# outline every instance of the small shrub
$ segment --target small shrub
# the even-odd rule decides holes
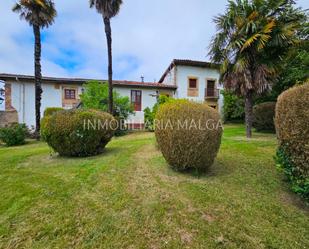
[[[219,113],[205,104],[201,104],[184,100],[175,100],[160,107],[156,116],[155,127],[155,133],[158,145],[165,159],[174,169],[182,171],[192,168],[201,171],[207,170],[213,163],[219,149],[221,143],[222,129]]]
[[[62,156],[82,157],[96,155],[101,153],[114,134],[113,128],[109,125],[101,127],[98,125],[92,127],[88,121],[89,120],[93,125],[99,122],[103,125],[106,121],[108,124],[116,120],[110,115],[111,114],[93,110],[84,110],[72,110],[57,112],[53,115],[44,117],[42,121],[41,132],[42,137],[54,151],[58,152]]]
[[[54,113],[64,110],[63,108],[59,107],[48,107],[50,108],[46,108],[44,112],[44,117],[47,116],[53,115]]]
[[[9,126],[4,128],[1,128],[0,131],[0,140],[1,140],[8,146],[15,146],[25,144],[25,139],[27,135],[27,128],[25,124],[13,124]]]
[[[149,107],[148,107],[144,109],[144,118],[145,126],[146,130],[153,132],[154,130],[154,123],[155,117],[159,107],[160,106],[164,104],[172,101],[172,98],[169,97],[165,95],[160,95],[158,101],[153,107],[151,110]]]
[[[285,153],[284,156],[280,156],[277,158],[288,158],[289,163],[285,163],[285,160],[278,164],[284,169],[289,179],[292,181],[293,189],[295,191],[297,185],[299,188],[296,192],[300,193],[301,192],[303,196],[308,196],[309,166],[309,98],[309,83],[304,84],[304,85],[291,88],[280,95],[276,107],[276,116],[275,118],[276,130],[279,141],[279,152]]]
[[[89,81],[83,85],[84,91],[82,95],[80,96],[81,100],[81,105],[86,109],[93,109],[100,110],[106,112],[108,111],[108,102],[109,88],[107,82]],[[135,113],[129,97],[125,96],[121,96],[117,91],[113,91],[113,95],[114,111],[113,115],[122,119],[127,119],[131,115]]]
[[[265,102],[254,106],[253,113],[254,118],[253,121],[253,127],[258,131],[266,131],[275,132],[275,127],[274,123],[275,113],[276,103],[274,102]]]
[[[156,103],[154,107],[153,106],[153,111],[152,109],[148,107],[144,109],[144,115],[145,129],[149,131],[154,131],[154,124],[155,114],[154,109],[157,105]]]

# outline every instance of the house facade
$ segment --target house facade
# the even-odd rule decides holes
[[[162,76],[159,81],[159,83],[176,86],[177,88],[174,95],[175,98],[188,99],[199,102],[206,102],[210,106],[216,109],[221,113],[223,105],[223,95],[219,94],[223,87],[220,83],[220,78],[219,65],[207,62],[187,60],[173,60],[172,62]]]
[[[209,63],[203,62],[184,60],[173,60],[173,61],[163,75],[158,83],[127,81],[113,81],[114,88],[120,95],[129,97],[134,108],[135,114],[130,116],[128,120],[126,121],[130,128],[139,128],[144,126],[144,114],[143,110],[148,107],[151,108],[156,104],[158,96],[162,94],[176,98],[183,98],[201,102],[205,102],[215,109],[220,110],[222,104],[222,98],[219,93],[219,71],[217,66]],[[33,76],[9,74],[0,74],[0,80],[4,82],[5,86],[5,110],[6,122],[15,122],[24,123],[29,127],[35,127],[35,85]],[[74,108],[80,101],[80,96],[83,91],[83,85],[92,79],[82,79],[42,77],[42,89],[43,89],[41,110],[42,114],[47,107],[61,107],[67,109]],[[4,121],[0,117],[0,123]]]

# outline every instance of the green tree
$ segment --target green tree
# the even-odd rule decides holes
[[[84,91],[81,97],[82,106],[85,108],[94,109],[98,109],[107,112],[108,110],[109,88],[106,83],[101,83],[97,81],[90,81],[83,85]],[[135,114],[129,98],[120,96],[120,94],[113,90],[114,107],[113,107],[115,115],[123,119],[127,119],[130,114]]]
[[[270,101],[277,101],[278,96],[283,92],[297,84],[301,84],[308,81],[309,77],[309,22],[308,23],[309,15],[305,13],[302,18],[301,28],[297,35],[300,39],[300,43],[296,46],[292,46],[287,55],[283,58],[280,68],[278,76],[276,82],[273,86],[271,92],[267,93],[261,97],[259,96],[254,102],[259,103]]]
[[[109,96],[108,109],[109,113],[113,114],[113,77],[112,56],[112,31],[110,22],[111,18],[115,16],[119,13],[121,4],[122,4],[122,0],[90,0],[90,8],[95,7],[98,13],[102,15],[105,27],[105,31],[106,35],[108,52],[108,78],[109,92]]]
[[[290,0],[229,0],[227,9],[225,13],[214,18],[217,29],[217,33],[212,40],[209,54],[213,62],[221,64],[221,77],[226,89],[230,90],[239,95],[244,97],[245,103],[246,134],[249,139],[252,135],[253,109],[254,95],[261,94],[269,89],[277,74],[281,59],[286,53],[288,48],[297,43],[296,35],[300,25],[299,10],[293,8],[294,1]]]
[[[278,80],[278,84],[275,84],[273,89],[273,93],[277,97],[284,91],[293,86],[296,84],[302,83],[308,79],[309,77],[309,47],[308,45],[306,49],[302,48],[297,48],[293,51],[291,56],[285,60],[284,65],[284,69],[279,75]]]
[[[42,92],[41,82],[42,78],[41,69],[41,28],[47,28],[53,23],[55,18],[57,14],[55,7],[54,2],[50,0],[19,0],[19,2],[15,4],[12,10],[20,15],[20,18],[25,20],[32,26],[35,40],[34,51],[35,49],[34,55],[35,79],[35,102],[36,124],[36,135],[39,140],[40,129],[41,113],[41,100]]]
[[[243,98],[238,96],[230,91],[226,90],[225,89],[222,93],[224,97],[223,110],[224,121],[243,121],[245,116],[244,107],[244,100]]]

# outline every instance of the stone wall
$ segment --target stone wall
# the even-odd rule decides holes
[[[0,127],[4,127],[10,124],[14,123],[18,123],[18,115],[16,110],[9,110],[7,111],[0,111]]]

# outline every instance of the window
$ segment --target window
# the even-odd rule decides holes
[[[189,79],[189,88],[192,88],[190,89],[195,88],[193,89],[197,88],[197,79]]]
[[[142,91],[140,90],[131,90],[131,102],[134,107],[134,111],[141,111],[142,109]]]
[[[76,90],[74,89],[65,89],[65,93],[64,96],[65,94],[65,99],[76,99]]]
[[[198,97],[199,95],[199,85],[198,78],[194,77],[190,77],[189,75],[188,80],[188,91],[187,96],[190,97]]]
[[[207,96],[210,97],[215,96],[215,80],[207,80]]]

